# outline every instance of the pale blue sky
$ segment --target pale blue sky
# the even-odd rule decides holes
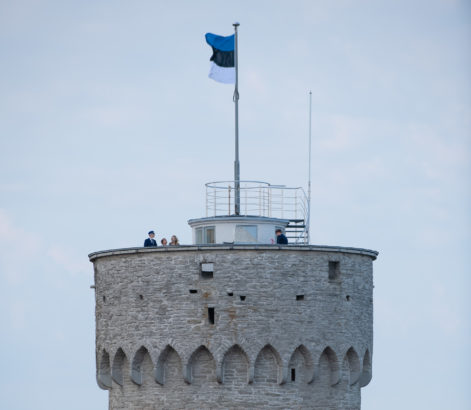
[[[4,1],[0,1],[0,362],[0,408],[8,409],[107,409],[107,394],[95,385],[93,268],[86,255],[96,250],[141,245],[149,228],[166,237],[176,233],[185,244],[192,240],[186,220],[204,215],[204,182],[231,178],[233,163],[233,115],[232,88],[207,79],[211,50],[204,42],[204,33],[232,34],[232,21],[240,21],[240,93],[241,177],[279,184],[307,186],[308,90],[313,91],[313,180],[312,243],[372,248],[381,252],[375,264],[375,329],[372,384],[362,390],[363,410],[471,408],[470,372],[471,360],[471,267],[471,4],[464,1],[201,1]]]

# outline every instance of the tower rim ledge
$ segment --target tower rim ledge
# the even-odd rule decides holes
[[[218,251],[222,250],[233,251],[245,250],[282,251],[300,251],[311,252],[315,251],[320,252],[340,253],[357,254],[371,257],[374,262],[379,254],[378,251],[363,248],[321,245],[309,245],[291,244],[287,245],[267,244],[207,244],[203,245],[182,245],[170,247],[133,247],[112,249],[92,252],[88,256],[91,263],[100,258],[112,256],[167,252],[185,252],[190,251],[194,252],[201,251]]]

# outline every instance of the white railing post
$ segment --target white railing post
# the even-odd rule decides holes
[[[216,216],[217,212],[217,198],[216,189],[214,189],[214,216]]]
[[[247,215],[247,189],[244,190],[245,202],[245,215]]]
[[[266,216],[264,215],[263,215],[262,200],[262,189],[260,185],[259,184],[258,191],[258,212],[263,216]]]
[[[285,190],[282,188],[280,189],[281,193],[281,218],[282,220],[285,214],[285,205],[284,198]]]
[[[262,202],[263,216],[268,216],[267,201],[267,192],[266,187],[261,187],[262,198]]]

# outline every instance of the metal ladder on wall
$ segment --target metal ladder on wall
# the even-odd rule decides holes
[[[289,219],[289,223],[285,229],[285,234],[288,239],[289,243],[300,243],[304,244],[307,243],[306,232],[306,224],[304,219]]]

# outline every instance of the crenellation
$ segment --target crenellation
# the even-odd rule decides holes
[[[198,385],[217,380],[216,374],[219,369],[223,375],[219,382],[223,384],[237,380],[240,385],[243,378],[245,385],[250,383],[249,373],[251,366],[254,371],[256,383],[272,383],[281,385],[285,382],[294,382],[303,384],[322,383],[332,386],[336,385],[341,381],[343,373],[348,375],[348,384],[351,386],[360,382],[362,377],[371,371],[369,360],[369,352],[365,351],[365,359],[361,362],[354,347],[350,347],[343,357],[342,363],[338,359],[342,355],[336,353],[330,346],[326,346],[317,358],[303,345],[298,345],[291,354],[288,361],[282,359],[278,351],[271,344],[266,344],[258,353],[254,359],[249,357],[243,348],[238,344],[234,344],[225,351],[221,361],[217,362],[212,353],[206,346],[202,345],[195,349],[186,361],[181,356],[171,345],[166,345],[163,349],[153,352],[142,346],[134,353],[131,368],[125,350],[119,347],[110,362],[111,356],[106,349],[102,350],[98,374],[101,381],[111,375],[114,382],[122,386],[130,381],[138,385],[153,378],[158,384],[165,386],[169,380],[176,380],[186,374],[187,383]],[[293,368],[297,370],[296,379],[291,381],[291,372]],[[283,373],[287,373],[286,381],[282,381]],[[105,388],[112,387],[110,382]],[[158,356],[157,362],[152,358]],[[234,357],[243,358],[237,361]]]

